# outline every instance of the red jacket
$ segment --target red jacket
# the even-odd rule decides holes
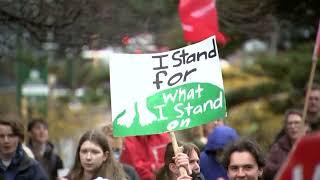
[[[140,176],[141,180],[155,180],[155,172],[161,168],[164,164],[164,157],[166,146],[171,141],[168,133],[162,133],[164,134],[159,134],[142,136],[138,136],[126,137],[124,141],[123,149],[120,158],[121,163],[126,163],[133,166],[136,170]]]

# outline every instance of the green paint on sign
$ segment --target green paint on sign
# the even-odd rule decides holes
[[[224,94],[224,90],[210,83],[189,83],[183,85],[161,91],[154,94],[146,99],[146,106],[139,106],[140,102],[136,102],[131,116],[130,115],[130,109],[126,109],[117,115],[113,123],[114,127],[114,135],[117,136],[143,135],[150,134],[155,134],[170,131],[180,130],[197,126],[207,123],[216,119],[225,117],[226,113],[226,103]],[[143,119],[145,113],[149,113],[153,115],[147,117],[153,117],[154,118]],[[125,118],[134,118],[132,119],[127,119]]]

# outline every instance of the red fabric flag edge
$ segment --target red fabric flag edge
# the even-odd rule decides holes
[[[202,1],[194,0],[180,0],[178,10],[182,27],[184,40],[189,43],[194,42],[198,42],[203,40],[213,35],[215,35],[218,43],[224,45],[230,40],[226,35],[219,31],[218,19],[217,8],[216,10],[215,0],[200,0]],[[193,11],[198,11],[201,7],[205,13],[202,18],[196,18],[191,15]]]

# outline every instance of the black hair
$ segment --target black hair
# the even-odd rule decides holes
[[[254,141],[246,139],[241,139],[243,140],[236,141],[236,142],[231,144],[225,149],[224,154],[223,161],[223,165],[227,170],[230,163],[230,158],[232,153],[237,152],[249,152],[254,158],[257,163],[259,168],[263,168],[265,165],[265,160],[264,155],[261,149],[258,144]]]
[[[44,127],[48,129],[48,124],[44,119],[38,118],[37,119],[33,119],[28,123],[27,130],[29,132],[32,130],[35,125],[40,124],[44,126]]]

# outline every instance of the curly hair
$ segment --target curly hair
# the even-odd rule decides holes
[[[237,152],[249,152],[254,158],[259,168],[263,168],[265,165],[265,160],[264,155],[261,149],[256,142],[247,139],[243,139],[231,144],[225,149],[223,159],[223,165],[227,170],[230,163],[230,158],[232,153]]]

